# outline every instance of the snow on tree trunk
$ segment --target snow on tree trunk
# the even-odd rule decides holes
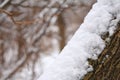
[[[120,80],[120,22],[118,25],[118,28],[114,34],[110,39],[110,42],[108,42],[106,47],[99,56],[97,60],[91,60],[90,58],[89,62],[92,66],[93,65],[94,70],[91,72],[87,73],[87,76],[86,74],[83,80]]]
[[[89,64],[88,59],[97,59],[98,55],[102,52],[106,45],[105,46],[106,41],[109,41],[109,39],[113,34],[117,28],[117,25],[120,20],[120,0],[98,0],[96,4],[95,3],[93,7],[86,17],[83,23],[80,27],[76,32],[72,38],[65,47],[55,60],[48,66],[38,80],[79,80],[83,78],[89,71],[93,70],[92,66]],[[107,38],[106,36],[107,34]]]

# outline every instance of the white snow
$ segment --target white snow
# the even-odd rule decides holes
[[[62,51],[50,65],[45,69],[43,73],[38,80],[79,80],[88,72],[92,70],[92,69],[91,65],[89,65],[87,60],[88,58],[97,59],[98,55],[101,53],[105,46],[105,42],[106,41],[102,40],[101,36],[108,32],[109,32],[110,36],[114,33],[114,30],[116,30],[116,26],[118,22],[120,19],[120,0],[98,0],[98,1],[93,7],[89,13],[86,17],[83,23],[77,31],[72,38],[65,47]]]

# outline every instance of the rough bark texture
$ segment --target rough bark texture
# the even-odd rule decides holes
[[[92,65],[94,69],[93,71],[88,73],[83,79],[84,80],[120,80],[120,25],[118,25],[118,28],[115,34],[111,37],[111,41],[109,43],[108,42],[106,47],[98,58],[97,60],[94,60],[96,61],[90,59],[89,61],[91,65]]]

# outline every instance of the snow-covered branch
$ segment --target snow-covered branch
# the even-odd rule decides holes
[[[3,8],[6,4],[10,2],[12,0],[4,0],[3,3],[0,4],[0,8]]]
[[[98,56],[102,51],[105,47],[105,42],[102,37],[103,36],[107,34],[105,33],[109,33],[108,39],[111,36],[117,28],[116,26],[120,20],[120,1],[118,0],[98,0],[98,1],[93,7],[89,13],[86,17],[83,23],[74,35],[73,37],[68,43],[57,58],[46,68],[43,74],[38,80],[79,80],[88,72],[92,70],[92,68],[89,64],[87,60],[90,58],[95,59],[97,59]]]

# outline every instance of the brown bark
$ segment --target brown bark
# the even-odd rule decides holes
[[[62,14],[59,14],[58,19],[58,25],[59,29],[60,41],[60,50],[62,50],[64,48],[65,44],[66,40],[65,42],[66,38],[65,40],[65,25],[64,20]]]
[[[106,47],[101,54],[101,56],[100,54],[97,60],[94,60],[96,61],[90,59],[89,62],[93,67],[94,69],[93,71],[88,73],[84,78],[83,80],[120,80],[120,25],[118,25],[118,28],[115,34],[111,37],[111,41],[109,43]]]

